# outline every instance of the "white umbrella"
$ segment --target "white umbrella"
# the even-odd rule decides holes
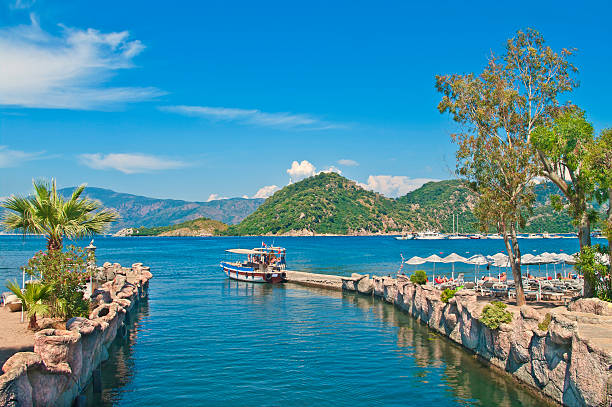
[[[443,263],[444,261],[441,257],[435,254],[429,256],[424,259],[426,262],[430,262],[434,264],[433,269],[433,273],[432,282],[435,278],[435,264],[438,263]]]
[[[490,261],[484,256],[480,254],[478,254],[470,257],[467,262],[469,264],[474,264],[475,266],[475,281],[477,280],[476,271],[476,267],[482,265],[486,265],[490,263]]]
[[[452,253],[442,259],[444,263],[451,263],[452,265],[452,278],[454,281],[454,263],[457,262],[467,263],[468,259],[455,253]]]
[[[404,262],[405,264],[414,265],[418,265],[426,263],[426,261],[425,259],[418,256],[415,256],[409,259]]]

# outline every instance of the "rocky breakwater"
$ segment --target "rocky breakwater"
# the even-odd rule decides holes
[[[490,300],[479,299],[473,290],[460,290],[446,304],[440,300],[440,290],[430,286],[413,284],[406,278],[371,277],[354,274],[349,278],[343,278],[343,290],[381,297],[477,355],[482,360],[508,373],[557,402],[569,406],[612,406],[612,305],[597,299],[580,299],[573,302],[567,307],[555,307],[509,306],[507,310],[513,314],[512,322],[501,326],[497,329],[491,329],[479,321],[483,310]]]
[[[149,268],[138,263],[129,268],[122,267],[118,264],[107,263],[98,269],[98,276],[112,276],[112,280],[106,282],[94,291],[91,298],[94,307],[88,318],[79,317],[70,319],[66,324],[66,329],[44,329],[35,334],[34,352],[19,352],[10,357],[3,366],[0,378],[0,406],[71,406],[93,376],[94,382],[100,379],[97,367],[109,357],[108,349],[116,336],[126,334],[130,313],[141,299],[147,297],[149,281],[152,277]]]

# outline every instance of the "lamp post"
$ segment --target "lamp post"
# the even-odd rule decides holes
[[[94,276],[96,267],[96,263],[95,254],[96,248],[93,238],[90,244],[86,248],[88,255],[88,263],[87,267],[91,272],[90,283],[91,289],[90,293],[90,297],[93,296],[94,289]],[[96,286],[97,284],[97,277],[96,279]]]

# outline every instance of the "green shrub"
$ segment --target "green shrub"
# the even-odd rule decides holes
[[[455,289],[445,288],[441,293],[440,298],[443,303],[448,303],[448,302],[455,294],[457,290]]]
[[[607,248],[597,245],[583,247],[579,253],[575,256],[576,260],[575,268],[579,273],[584,275],[584,277],[590,284],[593,289],[594,296],[605,301],[612,302],[612,280],[611,269],[597,258],[598,253],[606,254]]]
[[[498,329],[501,324],[506,323],[510,323],[513,318],[513,314],[505,310],[507,306],[504,302],[494,301],[484,307],[482,313],[481,317],[479,319],[484,325],[491,329]]]
[[[427,277],[425,271],[421,270],[416,270],[410,277],[410,281],[416,284],[417,284],[421,285],[426,283],[427,281]]]
[[[89,302],[83,298],[87,281],[92,273],[87,270],[87,255],[83,249],[72,246],[65,251],[59,250],[53,250],[46,252],[39,252],[29,260],[27,265],[22,268],[30,276],[41,279],[42,283],[51,287],[49,298],[50,314],[55,317],[59,317],[67,320],[73,317],[82,316],[86,317],[89,312]]]
[[[538,324],[538,329],[540,329],[542,331],[547,331],[550,323],[551,321],[551,314],[549,313],[548,312],[545,316],[544,320]]]

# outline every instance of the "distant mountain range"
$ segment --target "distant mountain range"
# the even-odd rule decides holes
[[[241,222],[228,228],[224,233],[230,235],[251,235],[284,234],[294,235],[335,234],[361,235],[398,233],[402,231],[421,231],[429,229],[445,232],[453,232],[453,215],[458,215],[458,226],[454,229],[463,232],[477,232],[476,221],[473,210],[477,201],[476,195],[460,180],[451,180],[428,183],[400,198],[392,199],[362,188],[355,182],[335,173],[322,173],[285,187],[278,191]],[[537,202],[524,232],[563,232],[574,231],[570,219],[566,212],[556,213],[550,205],[550,195],[556,192],[555,187],[549,184],[536,185]]]
[[[253,199],[237,198],[217,200],[206,202],[192,202],[180,200],[151,198],[137,195],[117,192],[107,189],[92,187],[87,187],[83,193],[88,197],[99,201],[106,207],[116,209],[121,216],[120,220],[112,225],[111,231],[127,228],[150,227],[172,225],[204,217],[222,222],[226,224],[236,224],[253,212],[263,203],[265,199]],[[75,188],[65,188],[58,191],[65,196],[69,196]]]
[[[121,220],[112,225],[112,233],[127,228],[133,229],[134,235],[196,235],[211,234],[238,235],[265,235],[278,234],[301,235],[324,234],[358,235],[399,233],[403,231],[423,231],[429,229],[448,233],[454,230],[468,233],[477,231],[476,220],[473,211],[478,198],[460,179],[426,183],[422,187],[396,199],[387,198],[378,193],[366,190],[353,181],[334,173],[322,173],[284,187],[267,199],[252,199],[236,198],[202,202],[152,198],[92,187],[85,188],[85,195],[100,202],[106,207],[116,209],[121,216]],[[524,232],[570,232],[575,230],[566,212],[556,213],[550,205],[550,195],[558,193],[555,186],[547,183],[535,186],[536,204]],[[65,188],[58,191],[65,196],[69,196],[75,188]]]

